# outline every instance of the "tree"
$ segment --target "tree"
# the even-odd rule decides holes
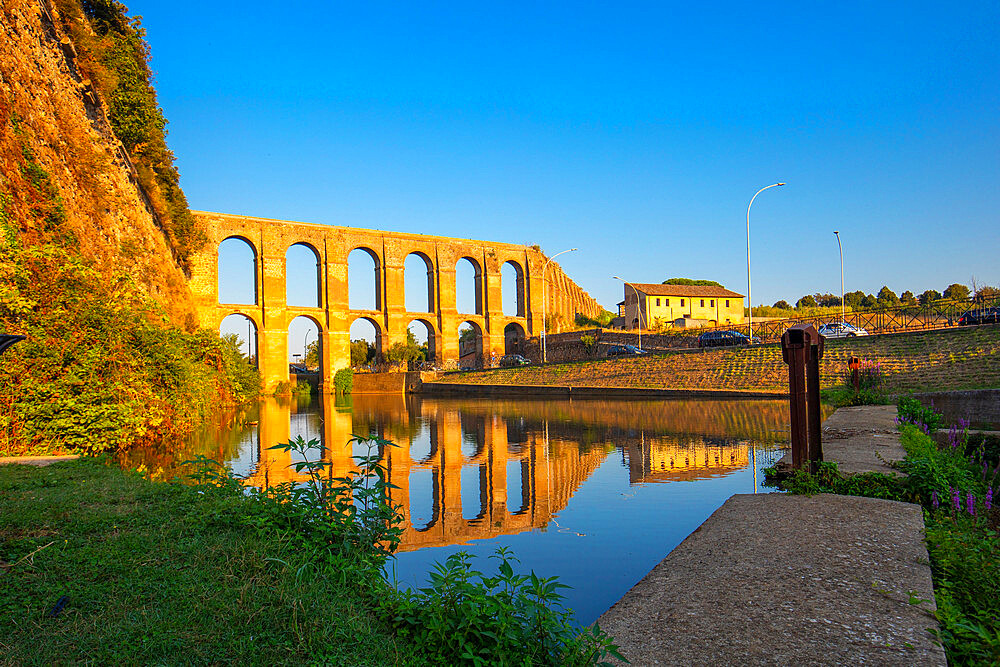
[[[811,295],[805,295],[796,302],[796,308],[803,308],[816,307],[817,305],[815,298]]]
[[[943,291],[943,298],[955,300],[967,299],[970,295],[970,291],[968,287],[964,285],[955,283],[950,285]]]
[[[975,294],[976,298],[984,301],[1000,299],[1000,288],[991,286],[979,286]]]
[[[905,305],[912,305],[916,304],[916,299],[914,295],[911,291],[908,290],[903,292],[900,296],[900,301]]]
[[[873,309],[879,306],[876,297],[870,294],[866,294],[862,299],[859,305],[863,309]]]
[[[880,290],[876,298],[879,306],[882,307],[894,307],[900,305],[900,299],[893,291],[886,286],[883,286]]]
[[[857,290],[859,291],[849,292],[844,295],[845,305],[853,309],[857,309],[862,307],[862,303],[866,295],[863,291]]]
[[[705,286],[724,287],[720,283],[710,280],[682,278],[672,278],[662,282],[662,284],[667,285]]]
[[[375,359],[376,354],[374,346],[364,339],[351,340],[351,362],[352,366],[362,366],[368,364]]]
[[[839,306],[841,302],[840,296],[828,293],[815,293],[813,296],[818,306],[824,307]]]
[[[320,360],[319,340],[314,340],[307,345],[304,363],[308,369],[319,366]]]
[[[942,297],[941,293],[937,292],[938,291],[932,289],[928,289],[919,295],[918,300],[921,305],[927,305],[934,301],[941,299]]]
[[[386,360],[392,363],[411,362],[425,360],[426,358],[425,350],[418,345],[412,331],[407,330],[406,342],[397,342],[392,345],[386,353]]]
[[[775,302],[772,307],[776,309],[791,310],[792,306],[788,302],[783,300],[778,300],[780,301]]]

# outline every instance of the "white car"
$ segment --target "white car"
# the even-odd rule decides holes
[[[870,335],[865,329],[848,324],[844,322],[834,322],[821,325],[818,330],[818,333],[825,338],[847,338],[859,336],[865,336]]]

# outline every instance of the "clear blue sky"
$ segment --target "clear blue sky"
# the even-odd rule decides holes
[[[746,207],[755,190],[779,180],[789,184],[758,196],[751,217],[754,304],[795,299],[806,293],[840,291],[836,228],[844,240],[847,290],[940,290],[951,282],[1000,284],[1000,5],[994,1],[941,3],[560,3],[220,3],[131,1],[148,31],[160,102],[170,122],[169,135],[191,208],[313,222],[541,245],[550,254],[576,245],[581,250],[559,258],[571,277],[611,310],[624,291],[612,274],[647,283],[677,276],[714,279],[746,293]]]

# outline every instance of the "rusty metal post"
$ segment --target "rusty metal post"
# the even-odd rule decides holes
[[[851,380],[856,393],[860,392],[860,359],[857,357],[851,357],[849,361],[849,368],[851,371]]]
[[[817,464],[823,460],[821,436],[820,385],[819,360],[822,356],[824,348],[824,340],[817,330],[810,326],[805,332],[809,338],[809,354],[806,368],[807,382],[809,431],[808,440],[808,457],[811,472],[816,472]]]
[[[783,334],[781,342],[783,359],[789,369],[789,398],[792,462],[793,468],[801,468],[808,459],[808,429],[805,372],[806,363],[809,346],[805,336],[804,328],[809,325],[794,325]]]

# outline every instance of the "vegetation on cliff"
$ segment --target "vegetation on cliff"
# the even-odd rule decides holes
[[[173,324],[161,308],[122,267],[84,254],[67,216],[62,196],[51,175],[36,157],[31,133],[23,129],[19,115],[6,104],[0,111],[0,127],[4,128],[2,152],[11,167],[0,181],[0,332],[25,335],[27,339],[5,354],[0,369],[0,455],[54,452],[98,452],[182,437],[217,403],[243,401],[259,393],[258,372],[241,356],[235,342],[208,331],[188,332]]]
[[[111,127],[135,164],[142,186],[149,198],[159,223],[169,240],[179,263],[186,268],[191,255],[204,245],[205,236],[188,208],[185,196],[179,185],[179,174],[165,139],[167,120],[158,104],[149,66],[150,49],[144,39],[145,32],[138,17],[129,17],[127,7],[115,0],[57,0],[63,27],[72,39],[78,54],[77,65],[106,100]]]

